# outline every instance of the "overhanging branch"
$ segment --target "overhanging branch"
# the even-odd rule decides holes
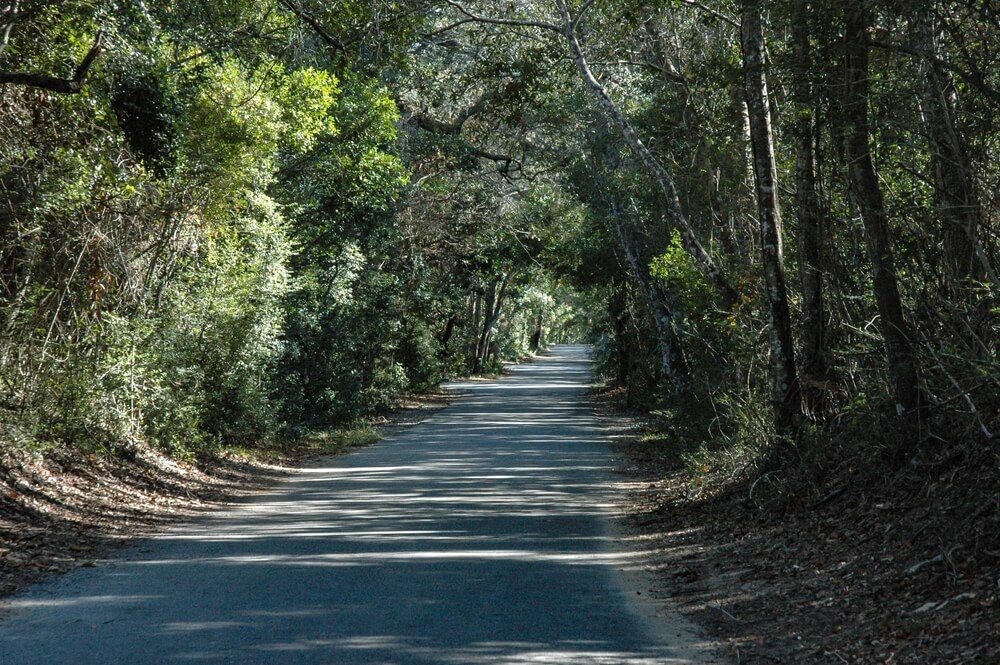
[[[75,71],[72,79],[63,79],[44,74],[23,72],[0,72],[0,84],[8,83],[39,88],[55,92],[67,94],[74,94],[80,92],[94,63],[102,51],[103,32],[98,31],[94,43]]]
[[[538,21],[514,19],[508,19],[478,15],[474,13],[455,0],[445,0],[446,4],[454,8],[471,20],[475,22],[493,25],[528,27],[532,27],[550,31],[562,34],[563,30],[559,25],[542,21]]]
[[[328,30],[316,19],[302,8],[298,3],[291,0],[279,0],[280,4],[293,14],[300,20],[306,24],[329,46],[336,51],[342,52],[346,49],[344,43],[335,36]]]
[[[1000,90],[990,86],[984,73],[976,68],[967,70],[947,60],[942,59],[934,54],[902,44],[873,40],[869,42],[871,47],[892,52],[898,52],[928,61],[944,68],[960,78],[995,103],[1000,102]]]
[[[433,117],[424,112],[410,108],[398,98],[397,103],[407,116],[407,122],[412,122],[421,128],[433,133],[451,135],[458,135],[470,119],[484,112],[494,99],[516,93],[521,84],[519,80],[510,80],[500,91],[495,90],[485,93],[477,100],[459,111],[452,121],[443,121]]]
[[[740,29],[741,25],[739,21],[721,12],[707,6],[702,3],[695,0],[681,0],[682,3],[686,5],[697,9],[710,15],[724,23],[725,23],[737,29]]]

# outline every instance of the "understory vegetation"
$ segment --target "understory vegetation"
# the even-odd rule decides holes
[[[1000,139],[1000,10],[984,2],[688,2],[684,0],[509,2],[444,0],[88,1],[19,0],[0,7],[0,442],[5,450],[123,455],[148,446],[182,457],[294,439],[384,410],[406,393],[432,390],[445,377],[485,372],[556,342],[592,342],[601,372],[629,406],[651,413],[661,433],[703,477],[746,480],[769,507],[822,488],[827,476],[900,465],[998,467],[995,438],[1000,429],[1000,298],[997,291]]]

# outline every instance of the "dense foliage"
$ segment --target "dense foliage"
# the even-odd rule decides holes
[[[428,389],[448,375],[494,370],[498,363],[556,341],[591,341],[609,379],[684,439],[747,462],[822,448],[819,442],[845,432],[896,454],[944,438],[992,439],[998,425],[997,208],[1000,14],[987,3],[729,1],[499,2],[484,0],[63,2],[21,0],[0,9],[0,324],[0,426],[3,445],[70,446],[110,452],[148,443],[181,454],[299,434],[384,409],[406,391]]]

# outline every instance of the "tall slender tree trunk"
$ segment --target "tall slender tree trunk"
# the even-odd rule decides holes
[[[769,327],[771,396],[776,434],[785,437],[793,437],[801,421],[801,394],[795,367],[793,335],[785,279],[781,230],[781,217],[777,192],[777,174],[774,154],[767,86],[764,68],[764,34],[759,2],[755,0],[744,0],[741,24],[742,47],[746,97],[749,116],[759,220],[760,238]]]
[[[945,262],[952,291],[957,293],[972,280],[982,279],[985,273],[978,261],[978,240],[982,211],[964,138],[958,126],[956,91],[953,81],[942,63],[938,41],[939,30],[935,13],[937,2],[927,0],[914,9],[911,19],[914,47],[922,56],[918,64],[918,77],[921,93],[921,120],[930,145],[936,202],[944,224]]]
[[[479,332],[481,328],[482,314],[483,292],[477,280],[473,287],[470,304],[472,325],[471,332],[472,337],[469,343],[468,366],[470,372],[475,373],[479,370],[477,366],[480,352],[480,339]]]
[[[533,352],[537,352],[541,347],[543,343],[543,331],[544,315],[540,311],[537,315],[533,331],[530,337],[529,349]]]
[[[614,291],[608,305],[610,317],[614,325],[614,346],[615,354],[616,382],[622,386],[629,387],[631,359],[631,347],[628,336],[628,329],[630,321],[627,284],[621,283]],[[631,406],[630,396],[628,402]]]
[[[479,373],[483,370],[488,351],[488,347],[492,326],[492,320],[497,291],[497,280],[492,280],[485,293],[482,311],[482,325],[479,331],[479,336],[477,341],[475,362],[474,367],[474,373]]]
[[[826,357],[826,319],[822,259],[823,235],[823,223],[817,187],[817,170],[815,148],[816,137],[813,86],[811,81],[812,69],[812,54],[809,23],[810,3],[805,0],[795,2],[792,19],[793,93],[796,120],[794,130],[796,145],[796,208],[798,227],[799,268],[802,297],[802,335],[799,365],[804,410],[811,416],[821,416],[829,409],[827,404],[829,392],[825,387],[828,379],[828,367]]]
[[[863,0],[848,0],[845,4],[845,87],[844,112],[846,129],[845,144],[850,196],[863,221],[869,258],[872,265],[874,294],[876,299],[888,362],[887,368],[897,413],[909,426],[924,413],[923,397],[918,383],[919,364],[910,327],[905,318],[897,281],[888,218],[871,153],[868,112],[869,94],[869,46],[867,17]]]
[[[448,320],[440,340],[439,358],[446,358],[449,353],[449,345],[454,333],[458,320],[457,316],[452,315]]]

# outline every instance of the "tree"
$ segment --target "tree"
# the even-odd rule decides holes
[[[771,400],[773,405],[775,430],[782,437],[793,436],[801,418],[801,395],[795,364],[789,304],[785,284],[781,217],[778,201],[778,185],[771,128],[770,109],[764,67],[764,35],[759,3],[754,0],[744,0],[741,16],[741,36],[747,104],[749,114],[759,216],[761,248],[770,341]]]
[[[824,301],[824,283],[822,249],[824,240],[822,215],[817,187],[817,170],[815,146],[817,140],[815,104],[809,22],[812,14],[810,2],[795,2],[792,11],[791,39],[794,62],[792,73],[795,116],[794,131],[796,151],[795,182],[795,197],[798,228],[799,268],[802,297],[802,341],[799,367],[801,372],[803,404],[807,413],[814,417],[822,417],[828,410],[828,392],[824,386],[829,377],[826,356],[826,309]]]
[[[933,175],[935,200],[944,224],[945,256],[949,279],[953,292],[984,276],[979,260],[979,233],[982,212],[971,164],[957,111],[956,89],[952,78],[945,67],[939,41],[940,26],[937,17],[938,2],[929,2],[912,10],[911,20],[914,51],[918,54],[917,73],[919,82],[922,124],[929,144]]]
[[[919,364],[912,331],[905,317],[897,279],[887,212],[871,153],[869,118],[869,43],[867,10],[861,0],[852,0],[844,6],[845,24],[845,99],[843,111],[846,128],[845,150],[851,199],[864,224],[868,254],[872,267],[873,283],[888,364],[888,371],[898,418],[909,427],[919,424],[925,413],[925,404],[919,382]]]
[[[550,25],[549,29],[558,30],[566,41],[571,58],[575,64],[586,86],[590,90],[600,106],[618,127],[636,158],[658,187],[663,198],[667,218],[680,231],[686,250],[690,253],[711,283],[716,287],[725,307],[730,308],[740,300],[735,289],[731,286],[714,260],[704,248],[683,212],[672,177],[640,140],[633,127],[592,72],[577,35],[577,29],[587,10],[594,3],[585,3],[575,16],[571,13],[565,0],[556,0],[561,22],[560,26]]]

